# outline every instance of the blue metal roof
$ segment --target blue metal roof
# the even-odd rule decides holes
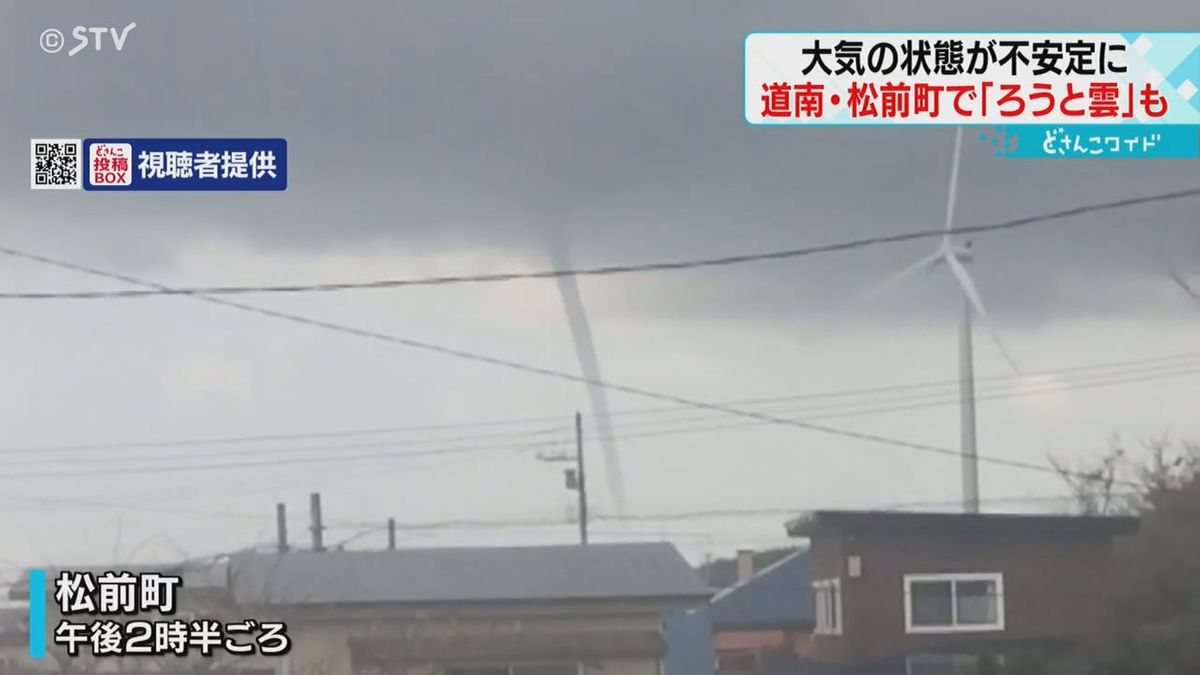
[[[763,570],[753,577],[726,590],[714,597],[711,603],[712,622],[715,630],[746,629],[805,628],[814,624],[815,606],[810,565],[807,551],[798,551]]]

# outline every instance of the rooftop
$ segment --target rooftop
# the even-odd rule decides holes
[[[737,561],[736,557],[714,559],[699,567],[700,573],[714,589],[725,589],[733,586],[738,583]],[[765,569],[792,555],[799,549],[794,546],[755,552],[753,556],[753,566],[755,570]]]
[[[302,604],[414,604],[616,599],[635,600],[708,600],[710,589],[670,543],[633,543],[527,547],[440,548],[373,551],[290,552],[285,554],[244,553],[231,559],[233,597],[239,602],[251,604],[297,605]]]
[[[715,596],[711,604],[713,626],[722,630],[738,630],[810,628],[814,622],[815,602],[813,598],[812,579],[807,550],[792,551],[792,553],[759,572],[748,580],[737,584]]]
[[[890,511],[823,511],[811,512],[788,522],[786,528],[789,535],[796,537],[810,537],[818,533],[837,531],[904,530],[909,531],[943,531],[1036,534],[1091,534],[1112,536],[1137,532],[1139,521],[1136,517],[1122,516],[1082,516],[1035,514],[916,512]]]

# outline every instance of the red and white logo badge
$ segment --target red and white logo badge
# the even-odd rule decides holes
[[[132,184],[132,145],[125,143],[95,143],[90,146],[88,179],[91,186],[127,186]]]

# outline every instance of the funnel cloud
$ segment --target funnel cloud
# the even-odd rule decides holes
[[[590,382],[602,382],[598,356],[586,310],[575,277],[559,276],[557,283],[582,373]],[[627,507],[623,475],[615,441],[607,394],[604,387],[589,383],[587,390],[598,437],[604,457],[608,486],[614,507],[619,514],[625,514]],[[572,265],[567,237],[558,229],[546,228],[546,242],[552,265],[556,269],[569,269]]]

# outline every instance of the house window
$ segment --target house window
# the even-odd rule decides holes
[[[904,580],[906,629],[910,633],[976,632],[1005,630],[1003,579],[1001,573],[978,574],[905,575]]]
[[[818,581],[813,583],[816,605],[816,612],[815,633],[826,635],[840,635],[842,631],[842,599],[840,579],[834,579]]]

